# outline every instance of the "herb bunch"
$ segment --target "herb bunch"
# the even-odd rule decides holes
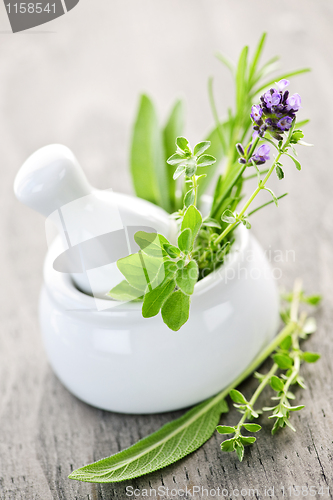
[[[308,317],[305,311],[299,312],[300,306],[304,303],[317,306],[321,300],[319,296],[306,296],[301,288],[301,283],[297,280],[292,294],[284,296],[289,303],[287,309],[281,314],[286,324],[280,332],[263,351],[259,353],[254,361],[225,389],[215,396],[195,406],[179,418],[165,425],[159,430],[137,442],[132,446],[112,456],[83,467],[72,472],[68,478],[80,481],[98,483],[111,483],[133,479],[160,469],[174,463],[201,447],[213,434],[216,430],[221,434],[231,434],[231,438],[223,441],[221,447],[223,451],[235,451],[242,462],[244,455],[244,446],[252,444],[256,440],[256,436],[244,435],[244,430],[251,433],[256,433],[261,430],[261,425],[252,421],[260,416],[260,423],[265,417],[264,411],[270,412],[268,418],[275,420],[272,431],[273,435],[280,429],[287,426],[295,430],[290,422],[292,412],[302,410],[303,405],[290,404],[297,397],[296,387],[305,388],[304,378],[299,374],[302,362],[314,363],[319,358],[318,354],[302,351],[299,345],[300,340],[304,340],[317,329],[314,318]],[[235,426],[219,425],[221,415],[229,411],[226,399],[229,395],[243,416]],[[259,381],[259,385],[248,401],[236,388],[253,373]],[[256,403],[261,393],[270,386],[274,393],[274,406],[270,408],[257,408]],[[260,374],[256,372],[263,362],[272,357],[273,363],[267,374]]]
[[[111,298],[124,301],[143,300],[142,314],[147,318],[155,316],[161,312],[163,320],[168,327],[175,331],[179,330],[189,318],[190,304],[195,284],[223,264],[236,238],[235,230],[241,224],[251,229],[250,217],[258,210],[273,203],[278,207],[278,200],[284,197],[287,193],[277,196],[267,184],[274,170],[281,181],[285,177],[283,159],[287,157],[293,161],[297,169],[301,169],[295,146],[304,145],[302,129],[296,128],[297,114],[301,106],[301,99],[298,93],[291,95],[286,88],[289,84],[287,77],[307,71],[301,70],[285,75],[269,89],[274,80],[262,84],[262,79],[275,68],[276,58],[259,67],[259,61],[265,40],[263,34],[252,60],[248,62],[248,47],[243,48],[235,71],[236,95],[235,113],[229,112],[228,120],[219,121],[212,91],[212,80],[209,85],[210,97],[216,124],[208,139],[199,143],[192,149],[187,139],[181,135],[175,136],[182,128],[182,106],[177,102],[162,133],[158,134],[157,118],[152,104],[145,95],[142,99],[134,130],[131,162],[133,179],[137,194],[171,211],[179,229],[177,241],[168,241],[163,235],[139,232],[134,237],[141,251],[116,262],[125,279],[108,293]],[[224,168],[217,178],[209,214],[204,218],[200,210],[201,197],[215,173],[217,167],[224,159]],[[244,203],[244,185],[247,179],[257,177],[257,187]],[[252,209],[252,204],[261,192],[267,192],[272,199]],[[164,144],[163,152],[154,150]],[[231,66],[223,57],[219,56],[221,60]],[[271,147],[275,154],[271,161]],[[252,104],[258,95],[257,104]],[[270,159],[271,165],[265,168]]]

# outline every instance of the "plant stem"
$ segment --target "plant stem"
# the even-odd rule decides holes
[[[260,383],[249,402],[249,406],[253,409],[253,407],[255,403],[266,386],[269,382],[272,376],[275,374],[278,369],[278,364],[274,363],[271,369],[265,376]],[[247,420],[251,413],[251,409],[247,409],[244,413],[237,426],[236,438],[239,434],[240,435],[242,424]]]
[[[211,402],[211,406],[213,406],[227,397],[231,390],[235,388],[239,385],[259,367],[276,349],[282,342],[286,338],[294,332],[299,327],[298,323],[291,320],[259,355],[255,359],[228,387],[214,397]],[[296,313],[296,317],[297,319],[300,293],[299,285],[300,287],[300,281],[296,280],[293,293],[292,307]]]
[[[193,175],[192,177],[193,187],[195,191],[194,207],[195,206],[197,205],[197,193],[198,187],[197,182],[196,175]]]

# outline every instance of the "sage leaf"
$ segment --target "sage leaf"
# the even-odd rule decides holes
[[[164,322],[170,329],[174,331],[178,331],[187,321],[189,317],[190,297],[182,292],[181,290],[177,290],[167,299],[163,306],[161,310],[162,318]]]
[[[181,232],[185,229],[190,229],[192,233],[192,246],[199,231],[202,224],[202,217],[200,213],[194,205],[191,205],[186,211],[183,219],[181,227]]]
[[[184,198],[184,204],[187,209],[189,206],[194,204],[195,198],[195,191],[192,187],[186,194]]]
[[[178,246],[180,250],[186,254],[190,251],[192,240],[192,233],[191,229],[188,228],[183,230],[180,234],[178,238]]]
[[[228,412],[228,407],[225,401],[212,398],[191,409],[181,417],[165,425],[159,430],[126,449],[112,456],[83,467],[72,472],[68,478],[80,481],[95,483],[113,483],[136,478],[163,468],[181,459],[201,447],[212,435],[219,421],[221,413]]]
[[[108,296],[116,300],[129,302],[128,301],[136,300],[142,297],[143,293],[143,292],[133,287],[125,280],[124,280],[107,293],[107,297]]]
[[[184,104],[182,100],[177,100],[172,109],[169,117],[163,131],[163,135],[165,155],[165,161],[173,154],[175,148],[175,144],[176,138],[183,133],[184,125],[184,112],[185,114]],[[175,169],[169,166],[167,169],[168,185],[169,197],[172,210],[173,212],[176,208],[176,184],[173,178],[174,170]]]
[[[197,282],[199,273],[198,264],[193,260],[188,263],[183,269],[178,270],[176,277],[176,284],[184,293],[188,295],[192,295],[194,291],[194,287]]]
[[[145,294],[142,310],[142,314],[144,318],[149,318],[157,315],[164,303],[171,294],[175,288],[175,284],[174,280],[170,280],[163,283],[149,292]]]
[[[170,205],[167,186],[168,186],[167,167],[165,160],[165,155],[162,134],[159,126],[156,112],[153,104],[147,95],[141,95],[139,108],[133,131],[131,147],[131,159],[130,159],[132,179],[137,196],[145,199],[163,207],[165,210],[170,211]]]

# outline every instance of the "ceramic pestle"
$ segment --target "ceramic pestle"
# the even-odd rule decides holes
[[[172,241],[176,232],[175,223],[164,210],[145,200],[107,190],[97,190],[90,185],[74,154],[65,146],[56,144],[41,148],[27,159],[17,174],[14,184],[14,192],[19,201],[45,216],[48,223],[52,222],[57,228],[62,237],[63,250],[55,260],[53,266],[57,271],[69,273],[77,287],[84,293],[104,298],[109,290],[123,279],[116,266],[116,260],[138,250],[134,240],[134,233],[141,229],[162,234]]]

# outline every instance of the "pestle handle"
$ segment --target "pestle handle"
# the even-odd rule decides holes
[[[16,176],[14,184],[14,192],[19,201],[47,217],[53,212],[68,203],[84,196],[91,194],[92,188],[86,178],[76,158],[70,149],[62,145],[55,144],[46,146],[38,150],[27,159],[20,169]]]

